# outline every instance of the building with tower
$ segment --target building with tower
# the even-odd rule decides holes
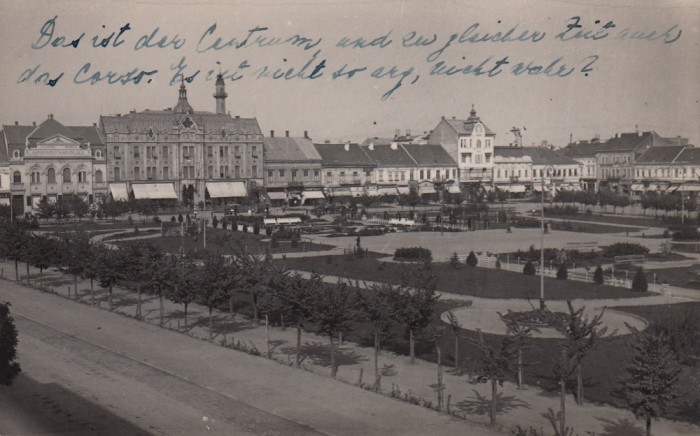
[[[116,199],[129,198],[180,201],[189,205],[197,205],[206,200],[218,202],[239,201],[246,197],[257,197],[262,186],[264,154],[263,137],[256,118],[232,117],[226,110],[225,101],[227,97],[223,76],[218,74],[215,86],[215,112],[195,111],[187,100],[187,90],[184,82],[180,85],[177,105],[163,110],[147,110],[100,117],[99,128],[105,140],[107,155],[107,176],[111,198]]]

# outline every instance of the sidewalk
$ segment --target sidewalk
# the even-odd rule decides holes
[[[510,382],[499,389],[506,411],[498,416],[498,422],[507,433],[517,426],[549,429],[550,425],[541,415],[550,407],[557,411],[559,404],[558,398],[535,387],[527,387],[522,391]],[[436,365],[422,360],[411,365],[408,358],[383,351],[380,357],[380,368],[385,368],[382,380],[382,393],[388,394],[394,384],[403,394],[410,391],[413,396],[436,403],[436,394],[433,388],[436,378]],[[446,386],[445,397],[451,397],[451,411],[463,414],[471,423],[488,424],[486,401],[490,396],[490,389],[486,384],[470,385],[465,376],[458,377],[445,369],[443,382]],[[632,413],[609,406],[586,404],[578,406],[569,395],[567,401],[567,424],[574,427],[579,435],[590,431],[605,435],[612,424],[636,423],[638,429],[643,429],[643,422],[637,422]],[[216,344],[238,342],[255,346],[262,354],[266,354],[266,328],[242,317],[219,313],[215,316]],[[338,379],[349,384],[357,384],[362,373],[364,385],[373,383],[373,349],[345,342],[339,349],[339,366]],[[302,337],[305,359],[302,365],[306,370],[327,376],[329,372],[328,339],[304,332]],[[285,331],[270,327],[268,331],[273,359],[289,364],[295,361],[296,330],[288,327]],[[193,305],[189,309],[190,328],[187,334],[203,339],[208,338],[206,309]],[[700,434],[700,427],[666,420],[653,424],[656,434],[673,435]],[[115,309],[132,317],[135,313],[135,299],[133,293],[115,288]],[[173,329],[184,326],[181,307],[165,301],[166,327]],[[145,296],[142,310],[149,323],[158,324],[158,302],[156,298]],[[53,271],[49,274],[58,292],[65,295],[66,284],[72,284],[72,279]],[[81,300],[89,302],[89,282],[83,282],[79,285]],[[14,277],[13,264],[4,263],[5,277]],[[107,307],[107,293],[103,291],[98,293],[102,308]],[[414,405],[416,414],[425,410]],[[469,428],[467,423],[462,423],[465,430]],[[265,359],[261,358],[260,365],[265,364]],[[218,372],[223,369],[210,367]],[[460,299],[472,299],[461,295]],[[289,377],[296,378],[294,372]],[[447,299],[453,296],[443,295]],[[619,300],[627,304],[628,300]]]

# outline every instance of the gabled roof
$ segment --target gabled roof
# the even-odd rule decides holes
[[[53,118],[52,114],[46,120],[39,125],[27,136],[30,143],[58,135],[60,135],[75,140],[79,142],[84,139],[79,133],[65,126]]]
[[[524,154],[531,157],[533,165],[545,165],[549,164],[554,165],[578,165],[578,162],[560,152],[561,151],[554,150],[544,147],[523,147]]]
[[[74,131],[86,141],[90,143],[90,145],[104,145],[104,142],[99,130],[96,126],[68,126],[68,128]]]
[[[371,160],[379,166],[403,167],[416,165],[416,163],[406,151],[406,150],[397,144],[394,150],[391,145],[376,145],[372,147],[363,147],[364,152],[368,155]]]
[[[151,128],[156,133],[172,133],[187,116],[199,127],[203,127],[204,133],[211,133],[220,134],[224,128],[228,134],[262,134],[256,118],[234,118],[227,114],[218,114],[206,112],[196,112],[192,114],[175,113],[171,110],[161,111],[146,110],[141,112],[134,112],[124,115],[101,116],[100,125],[103,133],[141,133],[146,134]]]
[[[311,141],[307,138],[279,137],[267,137],[263,139],[265,151],[265,161],[310,161],[308,160],[320,161],[321,157]]]
[[[661,146],[666,144],[663,138],[655,132],[651,131],[650,132],[628,133],[622,133],[607,140],[603,149],[599,150],[600,153],[613,152],[635,151],[648,146]]]
[[[454,119],[444,119],[448,124],[451,127],[460,135],[472,135],[473,130],[477,123],[481,123],[483,125],[486,136],[496,136],[480,119],[477,115],[476,111],[472,105],[469,117],[465,120]]]
[[[682,146],[661,146],[659,147],[651,147],[644,152],[640,157],[636,159],[636,163],[671,163],[675,161],[683,151],[684,147]]]
[[[413,160],[419,165],[428,165],[454,166],[458,165],[442,146],[437,145],[417,144],[400,144],[399,147],[403,147]]]
[[[327,166],[372,167],[376,165],[357,143],[349,143],[346,151],[346,144],[342,143],[323,143],[314,145],[322,159],[323,165]]]
[[[585,157],[589,157],[594,158],[596,153],[601,150],[605,148],[607,142],[602,142],[598,140],[594,140],[590,141],[579,141],[575,143],[568,144],[567,146],[562,149],[562,151],[565,155],[573,158],[578,157],[582,158]]]
[[[5,133],[5,137],[8,145],[20,145],[24,146],[26,141],[27,136],[36,129],[36,126],[9,125],[4,125],[3,130]]]

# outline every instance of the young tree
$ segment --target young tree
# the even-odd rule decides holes
[[[334,339],[335,335],[339,333],[347,330],[349,322],[353,319],[355,302],[354,301],[348,285],[344,283],[340,282],[337,284],[317,289],[313,298],[313,319],[315,322],[318,333],[328,335],[330,343],[330,355],[331,375],[334,379],[337,373],[336,354]]]
[[[646,275],[642,267],[639,267],[637,271],[634,276],[632,284],[632,291],[637,292],[647,292],[648,288],[648,284],[647,280]]]
[[[460,264],[457,252],[454,252],[452,256],[450,258],[450,266],[454,269],[460,268],[459,267]]]
[[[142,285],[151,278],[152,274],[150,263],[156,259],[160,255],[157,248],[149,244],[138,242],[135,244],[129,244],[124,247],[122,259],[126,275],[129,281],[135,283],[137,292],[137,298],[136,318],[140,319],[142,315]]]
[[[91,243],[89,234],[79,229],[75,231],[65,234],[63,238],[63,245],[62,255],[60,259],[60,265],[59,269],[63,272],[73,275],[74,281],[74,286],[75,298],[78,299],[78,277],[82,275],[85,269],[86,260],[90,254],[90,249]]]
[[[100,286],[109,290],[109,298],[110,310],[114,309],[113,300],[113,287],[125,278],[125,271],[123,259],[123,249],[113,250],[107,248],[103,246],[99,246],[96,250],[96,256],[98,260],[96,264],[96,273]]]
[[[18,343],[17,332],[14,321],[9,308],[11,303],[0,303],[0,385],[10,386],[15,378],[21,371],[21,367],[16,361],[17,358],[16,349]]]
[[[296,321],[297,337],[297,343],[296,364],[299,368],[302,359],[301,336],[302,332],[305,328],[305,323],[313,318],[313,300],[314,296],[323,291],[324,284],[321,278],[318,274],[313,274],[309,280],[305,280],[297,274],[292,276],[285,275],[274,281],[272,286],[273,292],[282,302],[283,306],[281,310],[288,313]]]
[[[87,215],[89,208],[88,204],[85,200],[78,196],[73,196],[72,200],[68,206],[70,211],[81,220],[83,216]]]
[[[457,317],[451,309],[447,313],[447,317],[449,325],[454,337],[454,366],[456,370],[459,366],[459,342],[462,326]],[[470,300],[465,302],[466,304],[462,307],[468,307],[472,305],[472,301]]]
[[[148,258],[147,268],[150,272],[147,281],[152,288],[159,300],[159,324],[163,327],[164,319],[164,296],[175,286],[175,265],[170,255],[159,250],[154,250]]]
[[[436,294],[437,286],[437,277],[432,270],[430,262],[425,260],[418,268],[414,268],[403,274],[402,281],[403,290],[397,302],[398,306],[396,312],[397,319],[405,328],[409,336],[410,359],[411,363],[415,363],[415,335],[429,325],[433,318],[435,306],[439,298],[439,294]]]
[[[172,260],[173,264],[172,266],[175,270],[173,278],[175,282],[173,288],[167,291],[166,298],[176,304],[182,304],[184,308],[184,317],[185,329],[188,325],[188,306],[197,298],[198,284],[198,273],[196,264],[194,259],[188,255],[179,260],[173,256]]]
[[[51,266],[54,255],[58,250],[54,239],[44,235],[32,235],[28,241],[26,257],[27,263],[40,270],[39,286],[41,286],[43,279],[43,271]]]
[[[603,285],[604,283],[604,279],[602,266],[599,265],[596,269],[594,273],[593,280],[594,283],[598,285]]]
[[[470,251],[466,260],[466,262],[469,266],[474,267],[476,267],[478,264],[478,260],[474,252],[475,251]]]
[[[264,256],[252,255],[240,253],[236,256],[236,262],[239,269],[244,272],[237,284],[238,291],[242,293],[249,294],[252,298],[253,314],[253,318],[256,323],[259,321],[259,309],[258,304],[259,298],[264,292],[268,290],[268,285],[272,269],[272,258],[269,253]]]
[[[14,261],[16,282],[20,282],[19,275],[18,263],[24,259],[29,241],[29,234],[27,230],[27,226],[24,221],[14,221],[9,224],[5,223],[0,227],[0,257],[9,259]]]
[[[390,327],[395,317],[394,311],[396,310],[397,303],[401,297],[401,290],[397,287],[386,284],[376,284],[369,287],[369,289],[359,293],[358,306],[363,317],[371,322],[373,328],[374,342],[374,361],[375,381],[374,388],[379,391],[381,382],[381,375],[379,371],[379,355],[381,351],[381,344],[383,340],[388,338],[390,334]]]
[[[651,423],[652,419],[658,420],[668,407],[677,397],[676,387],[681,371],[680,366],[674,354],[668,346],[668,340],[664,335],[660,335],[638,332],[632,344],[633,358],[627,369],[629,377],[622,382],[623,391],[629,405],[636,417],[646,418],[646,435],[651,436]]]
[[[502,386],[508,375],[512,373],[519,351],[523,348],[531,333],[531,328],[527,326],[522,326],[501,316],[501,318],[507,327],[506,333],[498,346],[491,346],[485,342],[481,333],[478,340],[469,339],[470,343],[480,351],[480,355],[477,359],[476,377],[471,378],[470,383],[491,383],[491,398],[489,412],[491,426],[495,426],[498,407],[498,385]]]
[[[221,254],[205,256],[203,267],[197,272],[198,283],[197,302],[207,307],[209,314],[209,339],[213,340],[213,310],[225,302],[228,297],[226,290],[228,277],[228,260]]]
[[[560,280],[567,280],[568,276],[568,270],[565,262],[561,262],[559,266],[556,274],[556,278]]]
[[[524,264],[523,270],[523,274],[526,275],[535,275],[536,273],[536,269],[533,263],[532,263],[529,259],[525,265]]]

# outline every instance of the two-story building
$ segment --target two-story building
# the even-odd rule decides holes
[[[328,142],[313,144],[321,157],[322,163],[322,182],[328,198],[341,197],[360,197],[366,192],[367,186],[375,183],[375,176],[376,164],[363,150],[359,144],[347,142],[343,143],[333,143]]]
[[[524,147],[510,146],[494,147],[494,177],[493,181],[494,187],[502,191],[521,196],[525,195],[532,192],[532,186],[533,174],[532,166],[533,162],[531,156],[525,153]]]
[[[493,178],[495,135],[481,120],[473,106],[468,117],[465,121],[457,118],[447,119],[443,117],[429,136],[429,143],[442,146],[457,163],[459,170],[459,182],[464,183],[477,183],[492,184]]]
[[[580,163],[567,156],[560,150],[555,150],[548,147],[523,147],[524,154],[530,157],[532,161],[532,192],[542,192],[542,186],[545,191],[553,195],[559,190],[581,190],[580,180],[581,168]]]
[[[700,191],[700,150],[691,146],[661,146],[650,148],[635,160],[634,175],[635,181],[630,188],[632,195],[651,192],[662,193],[685,192],[695,192]]]
[[[573,159],[579,163],[581,167],[581,185],[583,190],[592,191],[597,191],[599,179],[598,176],[597,153],[605,148],[606,142],[601,142],[599,138],[594,138],[589,141],[579,141],[569,144],[562,149],[565,155]]]
[[[322,158],[306,134],[303,138],[289,137],[289,131],[285,132],[285,137],[275,137],[272,130],[269,137],[264,138],[265,160],[265,178],[264,182],[267,196],[274,203],[289,203],[308,204],[320,201],[325,198],[322,191]]]
[[[0,157],[8,156],[1,165],[3,173],[9,173],[9,191],[14,215],[26,212],[36,212],[39,203],[44,198],[53,203],[64,201],[71,201],[75,196],[82,199],[90,205],[106,193],[105,175],[106,171],[106,164],[102,139],[96,126],[65,126],[49,115],[49,118],[39,125],[5,125],[2,132],[4,151],[0,153]]]
[[[184,83],[180,86],[177,104],[172,108],[157,110],[133,111],[125,115],[101,116],[100,127],[107,149],[107,177],[113,197],[120,198],[127,192],[133,192],[134,197],[158,200],[179,200],[187,204],[197,204],[206,199],[222,201],[236,200],[250,195],[254,196],[262,189],[264,157],[263,137],[256,118],[233,117],[225,111],[226,95],[223,78],[219,75],[216,82],[216,112],[195,111],[188,102]]]

